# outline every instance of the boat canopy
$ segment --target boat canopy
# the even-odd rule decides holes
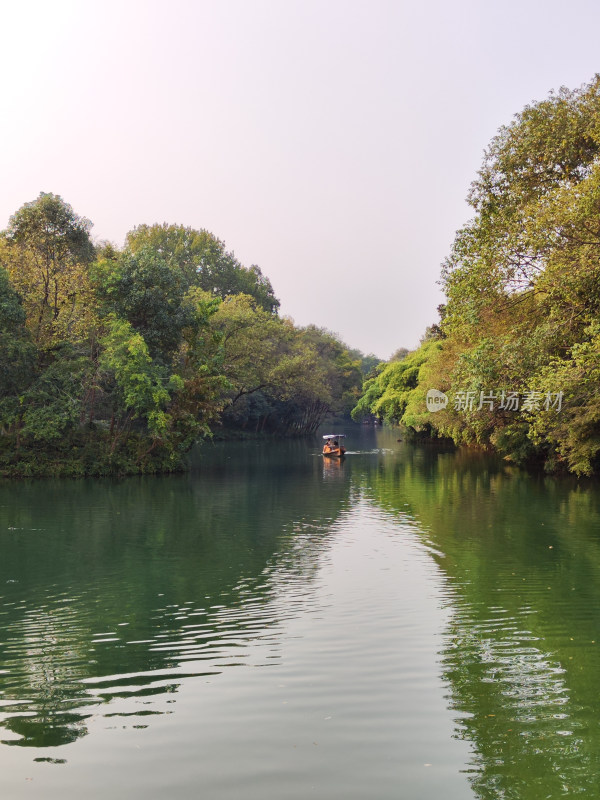
[[[330,434],[326,435],[323,435],[323,439],[330,440],[328,439],[333,439],[344,438],[346,434]]]

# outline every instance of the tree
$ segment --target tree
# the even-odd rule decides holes
[[[130,323],[111,314],[106,321],[107,331],[102,341],[101,370],[113,376],[117,390],[114,409],[115,413],[111,422],[112,452],[122,432],[127,434],[132,419],[140,418],[145,420],[152,439],[159,439],[167,432],[170,420],[166,410],[171,398],[170,391],[181,387],[181,380],[174,376],[169,376],[164,367],[153,362],[146,343],[142,335],[134,330]],[[119,422],[117,416],[122,417]]]
[[[27,323],[36,343],[45,347],[64,341],[77,339],[86,336],[93,321],[93,309],[87,272],[87,268],[94,257],[94,250],[89,234],[91,223],[86,219],[77,215],[59,196],[42,192],[36,201],[27,203],[10,218],[9,227],[2,234],[5,244],[1,252],[2,261],[8,272],[14,287],[22,298],[27,317]]]
[[[289,319],[282,320],[258,307],[250,296],[238,295],[226,299],[211,318],[210,324],[218,339],[222,362],[222,373],[227,385],[223,421],[236,427],[252,425],[258,430],[268,430],[284,434],[304,434],[313,432],[328,412],[348,413],[358,396],[361,383],[360,361],[353,360],[346,347],[331,333],[312,326],[297,330]]]
[[[182,331],[192,320],[191,310],[183,301],[187,286],[181,274],[173,270],[162,255],[147,245],[133,254],[126,251],[114,257],[100,260],[94,269],[94,285],[105,310],[129,322],[134,330],[142,335],[152,358],[168,365],[181,342]]]
[[[19,415],[21,405],[19,397],[36,377],[36,349],[25,326],[25,315],[17,294],[10,284],[6,271],[0,266],[0,430],[6,432],[13,427]]]
[[[502,127],[488,149],[477,179],[472,184],[469,200],[476,214],[458,234],[441,276],[448,300],[441,322],[441,355],[434,358],[437,387],[445,391],[499,392],[564,394],[562,410],[540,408],[514,414],[499,406],[465,409],[458,413],[451,408],[436,414],[431,424],[457,441],[493,447],[519,464],[538,458],[551,470],[561,466],[586,475],[598,467],[600,419],[595,412],[595,391],[600,344],[595,327],[600,313],[600,75],[578,90],[562,89],[541,102],[526,107],[509,126]]]
[[[371,415],[392,424],[403,422],[403,418],[412,395],[419,390],[420,371],[430,355],[433,349],[439,347],[435,343],[429,342],[424,344],[417,350],[410,353],[401,360],[391,361],[387,364],[382,364],[376,375],[366,380],[363,389],[362,397],[352,410],[352,418],[359,421],[363,418]]]
[[[222,370],[229,386],[229,404],[234,405],[242,396],[252,394],[260,390],[271,388],[274,384],[274,372],[282,367],[277,358],[282,354],[287,333],[287,329],[280,320],[256,305],[254,299],[247,295],[234,295],[226,298],[212,316],[210,321],[212,329],[218,336],[222,353]]]
[[[355,356],[340,339],[337,335],[325,329],[310,325],[300,331],[300,336],[308,348],[314,351],[318,359],[322,376],[323,387],[320,395],[327,398],[328,411],[349,417],[352,409],[359,398],[363,375],[362,368],[362,359]]]
[[[127,234],[126,246],[134,254],[143,248],[149,247],[166,260],[169,265],[180,273],[188,287],[196,286],[224,299],[228,296],[242,293],[253,297],[259,308],[274,314],[280,305],[269,280],[256,265],[246,268],[237,260],[232,252],[226,251],[224,242],[205,230],[198,230],[188,227],[164,224],[140,225]]]
[[[60,353],[55,353],[47,365],[40,369],[35,379],[19,399],[18,438],[28,439],[34,443],[50,444],[64,439],[68,434],[79,426],[82,414],[82,400],[86,381],[91,365],[89,360],[76,352],[70,344],[60,345]]]
[[[390,357],[389,361],[391,362],[404,360],[409,354],[411,352],[407,348],[399,347],[394,352]]]
[[[597,394],[600,383],[600,322],[596,321],[588,327],[584,341],[573,345],[568,358],[554,359],[539,372],[536,379],[536,389],[543,395],[547,393],[556,394],[558,386],[562,392],[561,407],[556,403],[547,408],[541,403],[529,413],[530,437],[534,443],[546,451],[547,464],[550,469],[565,467],[579,475],[590,475],[600,468],[600,411]]]

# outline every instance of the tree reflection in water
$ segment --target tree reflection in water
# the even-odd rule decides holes
[[[308,591],[330,523],[347,502],[348,487],[342,482],[323,494],[320,459],[311,458],[306,443],[290,442],[257,464],[257,445],[221,446],[205,470],[184,476],[103,481],[24,483],[1,489],[0,518],[3,557],[1,570],[3,635],[0,644],[0,712],[4,744],[38,747],[64,745],[86,734],[86,721],[93,715],[140,717],[172,711],[171,703],[182,680],[191,676],[217,675],[227,666],[275,657],[278,647],[277,633],[286,612],[274,601],[281,576],[300,593]]]
[[[599,703],[596,689],[600,675],[599,635],[600,587],[600,494],[596,485],[525,475],[484,456],[460,451],[453,455],[421,450],[396,461],[392,469],[371,472],[367,481],[378,503],[396,513],[409,513],[418,521],[422,537],[446,578],[446,603],[452,617],[440,655],[451,706],[456,712],[456,735],[472,743],[473,757],[467,769],[476,795],[483,798],[497,797],[521,799],[595,793],[600,763]]]

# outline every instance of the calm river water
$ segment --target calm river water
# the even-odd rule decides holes
[[[113,798],[239,800],[353,800],[504,798],[523,800],[597,794],[600,762],[600,492],[597,485],[530,476],[474,453],[448,452],[398,443],[393,430],[349,429],[348,455],[343,463],[323,460],[318,441],[205,445],[195,470],[183,476],[120,480],[0,483],[0,796],[12,799]]]

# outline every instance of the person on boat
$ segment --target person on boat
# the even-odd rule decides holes
[[[341,436],[332,435],[328,435],[323,437],[325,440],[322,451],[324,455],[341,456],[345,453],[345,448],[340,443]]]

